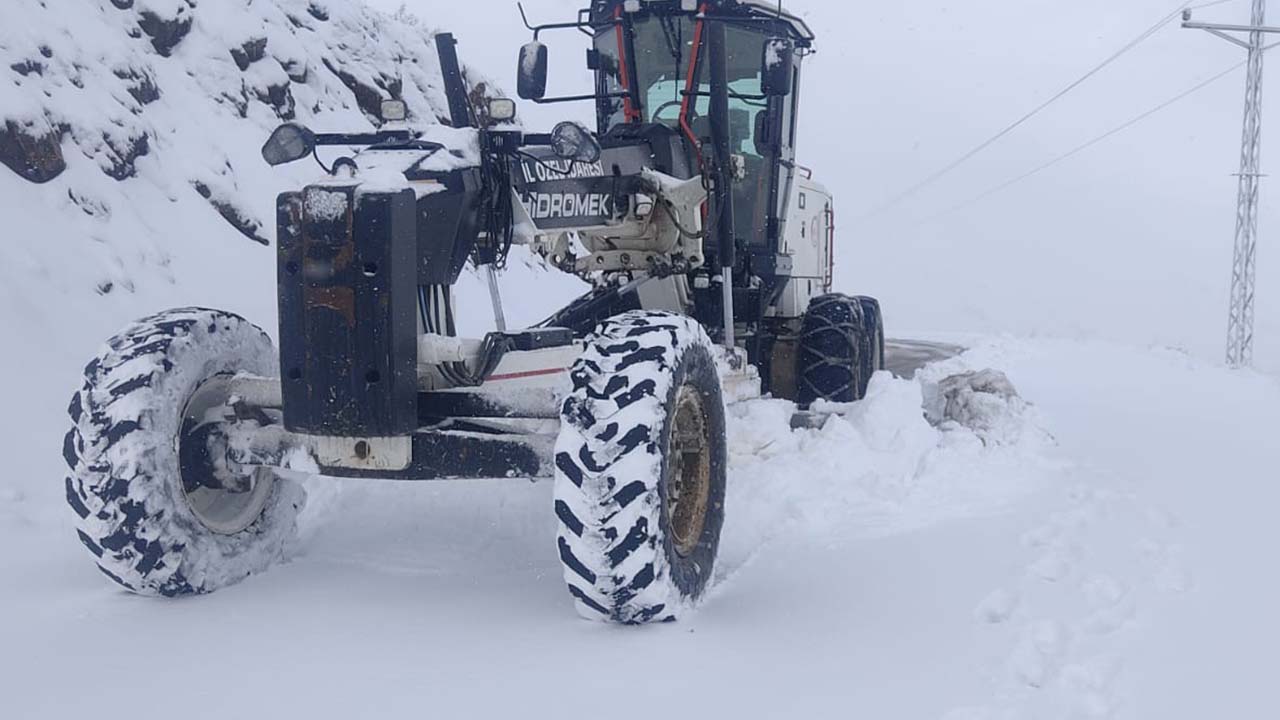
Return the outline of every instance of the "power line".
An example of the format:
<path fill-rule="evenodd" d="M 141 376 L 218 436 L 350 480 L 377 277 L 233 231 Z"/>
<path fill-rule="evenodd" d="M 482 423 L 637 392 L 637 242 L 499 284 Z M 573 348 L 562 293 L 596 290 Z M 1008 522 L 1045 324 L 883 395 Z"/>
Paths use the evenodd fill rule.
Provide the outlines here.
<path fill-rule="evenodd" d="M 1188 9 L 1200 9 L 1224 4 L 1235 0 L 1218 0 L 1192 7 L 1192 0 L 1184 0 L 1172 11 L 1109 57 L 1032 110 L 946 166 L 904 190 L 860 218 L 857 222 L 862 222 L 881 214 L 949 174 L 1017 129 L 1144 42 Z"/>
<path fill-rule="evenodd" d="M 988 190 L 963 203 L 930 218 L 931 221 L 963 210 L 1059 164 L 1126 130 L 1224 78 L 1245 64 L 1240 62 L 1184 91 L 1122 124 L 1056 157 L 1033 169 Z"/>
<path fill-rule="evenodd" d="M 1198 5 L 1193 5 L 1185 9 L 1193 11 L 1217 6 L 1233 2 L 1238 2 L 1243 0 L 1215 0 L 1215 1 L 1203 3 Z"/>

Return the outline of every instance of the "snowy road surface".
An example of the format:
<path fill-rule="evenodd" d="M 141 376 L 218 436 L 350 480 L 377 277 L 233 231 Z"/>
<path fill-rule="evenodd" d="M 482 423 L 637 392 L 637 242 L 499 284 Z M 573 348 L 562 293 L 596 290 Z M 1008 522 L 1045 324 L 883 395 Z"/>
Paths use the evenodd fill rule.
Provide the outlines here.
<path fill-rule="evenodd" d="M 130 718 L 647 717 L 677 708 L 681 717 L 1000 719 L 1004 718 L 1273 718 L 1280 592 L 1270 551 L 1277 546 L 1280 386 L 1270 378 L 1203 365 L 1170 351 L 1046 341 L 980 343 L 946 368 L 1004 368 L 1035 408 L 1020 422 L 994 430 L 989 446 L 968 430 L 935 431 L 919 418 L 920 384 L 881 376 L 864 406 L 820 430 L 789 431 L 786 404 L 762 401 L 735 408 L 729 520 L 716 584 L 705 608 L 680 625 L 634 629 L 597 626 L 576 619 L 553 551 L 549 485 L 510 481 L 415 485 L 314 482 L 304 534 L 290 563 L 216 595 L 176 602 L 132 597 L 107 584 L 74 538 L 59 479 L 57 426 L 40 427 L 17 462 L 24 479 L 0 495 L 0 538 L 8 549 L 0 561 L 0 716 L 8 718 Z M 59 389 L 33 386 L 33 397 Z"/>
<path fill-rule="evenodd" d="M 888 339 L 885 344 L 885 368 L 897 377 L 910 378 L 919 370 L 929 364 L 939 362 L 958 355 L 964 351 L 963 347 L 955 344 L 914 340 Z"/>

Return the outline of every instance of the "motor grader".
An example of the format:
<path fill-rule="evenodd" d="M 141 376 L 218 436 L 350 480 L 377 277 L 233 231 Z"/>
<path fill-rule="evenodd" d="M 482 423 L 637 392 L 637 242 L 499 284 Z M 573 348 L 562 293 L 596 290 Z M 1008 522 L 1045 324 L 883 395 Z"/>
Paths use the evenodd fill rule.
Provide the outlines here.
<path fill-rule="evenodd" d="M 803 66 L 816 38 L 804 21 L 771 3 L 736 0 L 597 0 L 570 22 L 531 26 L 534 40 L 520 50 L 517 88 L 529 103 L 592 102 L 596 128 L 565 121 L 548 133 L 528 132 L 515 122 L 516 102 L 467 87 L 450 34 L 436 37 L 452 122 L 417 125 L 402 101 L 387 98 L 382 125 L 372 132 L 321 135 L 293 122 L 276 130 L 262 150 L 272 166 L 339 151 L 316 182 L 278 197 L 278 344 L 248 320 L 217 310 L 180 308 L 126 327 L 86 368 L 84 385 L 71 402 L 67 490 L 82 540 L 108 578 L 139 594 L 178 596 L 211 592 L 269 567 L 292 538 L 304 496 L 294 473 L 384 481 L 447 481 L 473 478 L 552 479 L 558 531 L 553 547 L 578 610 L 587 617 L 630 625 L 675 619 L 703 595 L 713 572 L 728 497 L 725 405 L 768 394 L 800 403 L 856 401 L 884 360 L 880 307 L 874 299 L 831 294 L 835 224 L 832 196 L 796 161 Z M 531 329 L 509 329 L 502 308 L 501 269 L 514 246 L 590 283 L 591 291 Z M 548 97 L 549 34 L 588 34 L 594 88 L 576 96 Z M 496 329 L 481 338 L 460 338 L 454 287 L 463 272 L 483 273 L 489 282 Z"/>

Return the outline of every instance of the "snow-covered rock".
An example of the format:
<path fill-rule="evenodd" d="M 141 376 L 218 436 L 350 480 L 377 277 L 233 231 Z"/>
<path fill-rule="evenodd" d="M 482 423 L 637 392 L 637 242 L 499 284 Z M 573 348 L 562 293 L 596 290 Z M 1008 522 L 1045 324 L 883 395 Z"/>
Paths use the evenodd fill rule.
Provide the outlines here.
<path fill-rule="evenodd" d="M 134 293 L 141 284 L 178 281 L 168 270 L 178 230 L 185 241 L 211 243 L 245 259 L 261 257 L 241 237 L 266 245 L 272 236 L 274 195 L 301 171 L 273 172 L 257 153 L 272 127 L 294 119 L 323 129 L 368 130 L 375 124 L 382 99 L 404 98 L 416 123 L 435 124 L 446 105 L 431 32 L 349 2 L 316 0 L 6 0 L 0 28 L 0 108 L 0 155 L 5 195 L 23 197 L 22 208 L 41 215 L 36 226 L 43 241 L 19 237 L 5 246 L 26 245 L 26 264 L 67 290 Z M 67 254 L 99 260 L 67 268 Z M 47 185 L 38 190 L 13 181 Z"/>
<path fill-rule="evenodd" d="M 271 169 L 259 152 L 273 128 L 290 119 L 322 132 L 372 130 L 383 98 L 403 98 L 413 125 L 439 132 L 448 113 L 432 27 L 406 14 L 388 15 L 347 0 L 6 0 L 0 4 L 0 165 L 0 326 L 7 334 L 44 333 L 41 349 L 82 360 L 122 325 L 166 307 L 201 305 L 237 311 L 274 332 L 275 302 L 275 197 L 316 179 L 321 173 L 311 161 Z M 511 303 L 512 325 L 539 320 L 582 288 L 575 279 L 553 275 L 519 252 L 507 276 L 508 294 L 522 293 L 534 282 L 546 303 Z M 467 275 L 458 289 L 463 328 L 491 323 L 487 295 L 478 279 Z M 74 317 L 77 332 L 47 332 L 65 326 Z M 467 70 L 468 81 L 478 87 L 483 81 Z M 75 384 L 69 371 L 63 385 Z"/>
<path fill-rule="evenodd" d="M 3 485 L 19 489 L 44 487 L 60 473 L 53 464 L 67 422 L 65 406 L 78 382 L 79 370 L 105 339 L 136 319 L 173 307 L 202 306 L 233 311 L 274 333 L 276 312 L 275 199 L 280 192 L 295 190 L 323 176 L 312 161 L 272 169 L 260 156 L 261 145 L 281 122 L 294 119 L 319 132 L 362 132 L 374 129 L 381 99 L 399 97 L 407 103 L 412 124 L 453 145 L 468 140 L 442 123 L 448 112 L 432 27 L 406 14 L 388 15 L 347 0 L 3 0 L 0 4 L 0 245 L 0 331 L 16 348 L 0 355 L 5 399 L 26 411 L 0 419 L 0 437 L 18 437 L 32 426 L 44 428 Z M 583 290 L 577 279 L 552 273 L 518 248 L 503 279 L 511 326 L 537 322 Z M 482 333 L 493 326 L 487 289 L 479 276 L 466 272 L 457 287 L 459 325 L 466 333 Z M 468 82 L 478 88 L 482 81 L 466 71 Z"/>
<path fill-rule="evenodd" d="M 933 424 L 945 426 L 956 425 L 972 430 L 986 441 L 1005 441 L 1020 434 L 1022 426 L 1021 420 L 1028 406 L 1006 375 L 998 370 L 985 369 L 951 375 L 925 385 L 925 414 Z"/>

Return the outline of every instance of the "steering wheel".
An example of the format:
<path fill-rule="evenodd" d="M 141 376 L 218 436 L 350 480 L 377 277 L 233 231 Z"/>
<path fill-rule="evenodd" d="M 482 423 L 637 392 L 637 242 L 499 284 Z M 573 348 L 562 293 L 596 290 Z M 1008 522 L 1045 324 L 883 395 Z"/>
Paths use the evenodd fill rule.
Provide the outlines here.
<path fill-rule="evenodd" d="M 672 108 L 683 108 L 684 100 L 676 100 L 674 101 L 670 101 L 662 105 L 653 113 L 651 122 L 659 122 L 663 113 Z M 674 118 L 670 118 L 673 120 L 678 119 L 678 115 Z"/>

